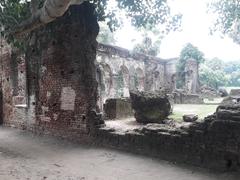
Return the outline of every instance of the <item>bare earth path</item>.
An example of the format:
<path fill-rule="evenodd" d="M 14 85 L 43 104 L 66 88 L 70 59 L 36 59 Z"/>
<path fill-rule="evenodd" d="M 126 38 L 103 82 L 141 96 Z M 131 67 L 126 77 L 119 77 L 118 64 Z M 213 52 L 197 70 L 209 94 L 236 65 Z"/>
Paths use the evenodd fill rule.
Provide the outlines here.
<path fill-rule="evenodd" d="M 236 173 L 214 173 L 201 169 L 175 165 L 166 161 L 154 160 L 151 158 L 117 151 L 109 149 L 72 144 L 65 141 L 49 137 L 40 137 L 14 129 L 4 128 L 0 128 L 0 180 L 13 180 L 17 179 L 24 180 L 239 180 L 240 176 Z"/>

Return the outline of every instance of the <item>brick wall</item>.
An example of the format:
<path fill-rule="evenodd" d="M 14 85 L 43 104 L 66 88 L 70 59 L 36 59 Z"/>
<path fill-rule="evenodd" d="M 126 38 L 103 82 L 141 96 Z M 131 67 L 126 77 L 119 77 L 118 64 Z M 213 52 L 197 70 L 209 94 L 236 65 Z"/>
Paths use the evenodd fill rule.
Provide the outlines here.
<path fill-rule="evenodd" d="M 97 45 L 96 39 L 99 29 L 97 21 L 94 15 L 94 8 L 91 4 L 86 2 L 79 6 L 71 6 L 66 14 L 52 23 L 32 33 L 27 52 L 25 57 L 17 54 L 13 56 L 10 50 L 5 53 L 2 65 L 4 67 L 2 75 L 4 100 L 3 99 L 4 109 L 4 123 L 8 125 L 26 128 L 34 131 L 49 132 L 62 136 L 88 134 L 91 127 L 95 127 L 95 125 L 99 123 L 97 114 L 95 114 L 97 98 L 97 84 L 95 70 L 96 49 Z"/>
<path fill-rule="evenodd" d="M 126 130 L 126 131 L 115 129 L 111 127 L 104 127 L 99 129 L 98 133 L 96 133 L 96 141 L 101 145 L 111 146 L 117 148 L 161 158 L 176 163 L 186 163 L 197 166 L 200 166 L 220 171 L 239 171 L 240 167 L 240 139 L 239 141 L 240 133 L 240 125 L 239 121 L 223 120 L 216 119 L 215 114 L 206 118 L 204 122 L 184 123 L 175 127 L 172 123 L 168 124 L 150 124 L 131 130 Z"/>
<path fill-rule="evenodd" d="M 63 133 L 64 136 L 66 132 L 81 134 L 81 133 L 89 133 L 89 129 L 92 122 L 88 117 L 89 112 L 96 109 L 97 93 L 97 85 L 95 71 L 96 47 L 97 45 L 96 38 L 99 29 L 96 18 L 93 14 L 94 9 L 89 3 L 85 3 L 80 6 L 72 6 L 68 12 L 62 17 L 44 29 L 38 31 L 35 35 L 37 40 L 31 45 L 28 57 L 29 62 L 28 66 L 29 74 L 28 78 L 30 95 L 34 95 L 36 100 L 36 123 L 42 128 L 53 131 L 56 133 Z"/>

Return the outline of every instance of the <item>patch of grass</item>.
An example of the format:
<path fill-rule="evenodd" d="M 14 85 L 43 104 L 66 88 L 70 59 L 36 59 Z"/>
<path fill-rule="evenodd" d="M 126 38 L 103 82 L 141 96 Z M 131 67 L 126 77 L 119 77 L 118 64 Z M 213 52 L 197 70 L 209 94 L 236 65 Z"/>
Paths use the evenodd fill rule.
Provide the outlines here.
<path fill-rule="evenodd" d="M 194 104 L 175 104 L 173 108 L 173 114 L 168 117 L 171 118 L 177 121 L 182 121 L 182 116 L 186 114 L 197 114 L 199 117 L 199 119 L 203 119 L 207 116 L 214 113 L 215 112 L 218 105 L 202 104 L 198 105 Z"/>

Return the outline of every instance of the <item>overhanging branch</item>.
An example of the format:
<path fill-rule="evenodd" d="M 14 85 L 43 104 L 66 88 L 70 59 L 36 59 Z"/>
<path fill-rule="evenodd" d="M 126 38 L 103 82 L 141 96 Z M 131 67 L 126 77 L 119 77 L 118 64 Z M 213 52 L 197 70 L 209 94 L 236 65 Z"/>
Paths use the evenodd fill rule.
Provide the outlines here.
<path fill-rule="evenodd" d="M 31 3 L 31 8 L 32 14 L 31 18 L 25 21 L 18 26 L 14 28 L 14 29 L 10 34 L 16 37 L 20 37 L 25 34 L 30 32 L 35 29 L 50 22 L 51 22 L 57 18 L 62 16 L 68 9 L 71 4 L 80 4 L 84 2 L 86 0 L 46 0 L 42 8 L 36 10 L 36 0 L 32 0 Z"/>

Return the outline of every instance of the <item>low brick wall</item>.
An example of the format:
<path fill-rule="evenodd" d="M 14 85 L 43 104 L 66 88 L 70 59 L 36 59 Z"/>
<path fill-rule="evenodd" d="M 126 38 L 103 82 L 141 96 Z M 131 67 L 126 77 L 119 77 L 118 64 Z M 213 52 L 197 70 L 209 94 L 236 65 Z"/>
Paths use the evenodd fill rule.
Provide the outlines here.
<path fill-rule="evenodd" d="M 227 170 L 237 170 L 240 168 L 239 164 L 240 156 L 240 123 L 238 122 L 223 121 L 215 120 L 214 117 L 210 117 L 202 123 L 187 123 L 179 127 L 172 127 L 166 124 L 160 125 L 154 124 L 146 125 L 144 128 L 125 132 L 115 131 L 113 128 L 103 127 L 96 132 L 96 136 L 99 143 L 110 145 L 116 148 L 124 149 L 128 151 L 137 152 L 143 154 L 160 157 L 162 159 L 199 166 L 222 171 Z"/>

